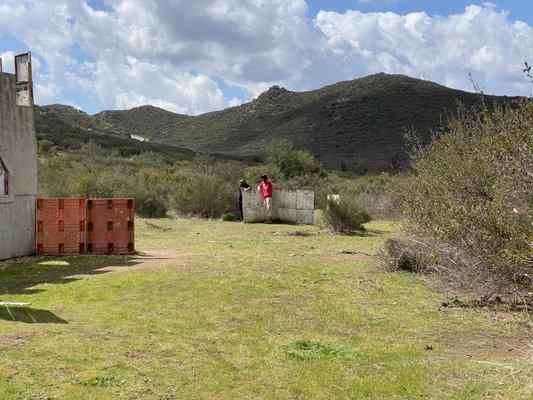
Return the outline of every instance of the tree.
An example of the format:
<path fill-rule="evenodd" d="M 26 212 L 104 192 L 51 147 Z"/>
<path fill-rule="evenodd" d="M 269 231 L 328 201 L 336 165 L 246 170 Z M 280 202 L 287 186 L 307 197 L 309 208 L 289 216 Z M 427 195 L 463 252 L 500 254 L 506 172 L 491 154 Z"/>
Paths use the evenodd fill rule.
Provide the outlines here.
<path fill-rule="evenodd" d="M 292 145 L 287 142 L 283 141 L 273 150 L 268 155 L 268 163 L 278 169 L 286 179 L 290 179 L 304 175 L 313 174 L 325 175 L 324 167 L 319 163 L 311 153 L 305 150 L 295 150 Z"/>

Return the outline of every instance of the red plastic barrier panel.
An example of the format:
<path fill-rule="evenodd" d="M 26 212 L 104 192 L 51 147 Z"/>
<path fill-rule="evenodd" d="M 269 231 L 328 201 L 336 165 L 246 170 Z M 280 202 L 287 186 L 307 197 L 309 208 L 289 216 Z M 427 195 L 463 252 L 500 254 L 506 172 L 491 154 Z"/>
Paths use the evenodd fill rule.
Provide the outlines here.
<path fill-rule="evenodd" d="M 84 254 L 86 250 L 87 237 L 86 230 L 86 202 L 84 198 L 74 198 L 70 199 L 37 199 L 36 204 L 36 228 L 37 232 L 36 251 L 37 255 L 65 255 Z"/>
<path fill-rule="evenodd" d="M 108 199 L 91 199 L 87 200 L 87 220 L 88 242 L 87 251 L 92 254 L 132 254 L 135 252 L 134 239 L 134 199 L 106 198 Z"/>

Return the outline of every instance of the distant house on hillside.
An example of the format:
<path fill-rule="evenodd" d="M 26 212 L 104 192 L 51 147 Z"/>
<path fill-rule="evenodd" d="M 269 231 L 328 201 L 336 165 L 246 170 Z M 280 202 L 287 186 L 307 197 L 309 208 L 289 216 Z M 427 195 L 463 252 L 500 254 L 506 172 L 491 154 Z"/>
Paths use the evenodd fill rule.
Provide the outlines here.
<path fill-rule="evenodd" d="M 35 129 L 32 86 L 31 57 L 30 53 L 15 56 L 15 74 L 2 73 L 2 62 L 0 58 L 0 228 L 0 260 L 32 254 L 35 249 L 36 231 L 35 220 L 37 189 L 37 145 Z"/>
<path fill-rule="evenodd" d="M 145 142 L 148 140 L 144 137 L 139 135 L 130 134 L 130 138 L 141 142 Z"/>

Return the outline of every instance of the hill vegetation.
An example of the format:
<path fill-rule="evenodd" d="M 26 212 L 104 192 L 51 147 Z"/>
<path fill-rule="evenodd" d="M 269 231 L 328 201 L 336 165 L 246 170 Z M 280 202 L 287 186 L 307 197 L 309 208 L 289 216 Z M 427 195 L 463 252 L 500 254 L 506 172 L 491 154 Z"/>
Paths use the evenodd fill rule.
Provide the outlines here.
<path fill-rule="evenodd" d="M 389 253 L 396 268 L 434 273 L 447 291 L 477 295 L 479 305 L 495 298 L 514 298 L 522 303 L 533 303 L 533 282 L 531 258 L 533 200 L 533 101 L 522 100 L 509 107 L 483 108 L 459 115 L 448 123 L 447 129 L 434 137 L 430 144 L 413 152 L 412 173 L 403 183 L 398 193 L 407 222 L 402 237 L 388 244 Z"/>
<path fill-rule="evenodd" d="M 244 177 L 253 185 L 259 181 L 261 173 L 268 172 L 275 182 L 276 189 L 310 189 L 316 193 L 317 206 L 323 207 L 327 194 L 336 193 L 361 202 L 374 216 L 389 217 L 394 208 L 387 191 L 394 178 L 387 174 L 375 175 L 369 174 L 354 181 L 351 176 L 339 172 L 329 171 L 319 164 L 311 154 L 303 150 L 295 150 L 286 143 L 272 149 L 265 164 L 252 163 L 204 154 L 181 158 L 163 153 L 147 152 L 126 157 L 120 154 L 123 148 L 108 148 L 91 141 L 83 144 L 79 149 L 60 152 L 53 148 L 44 149 L 46 140 L 40 142 L 39 173 L 39 196 L 44 197 L 134 197 L 138 215 L 150 217 L 162 217 L 168 215 L 187 217 L 218 218 L 227 213 L 237 214 L 237 188 L 240 179 Z"/>
<path fill-rule="evenodd" d="M 249 103 L 220 111 L 194 116 L 181 115 L 150 106 L 145 106 L 123 111 L 105 111 L 92 116 L 66 106 L 47 106 L 37 108 L 37 123 L 39 134 L 43 132 L 43 127 L 67 127 L 71 130 L 66 145 L 72 146 L 81 132 L 84 141 L 93 140 L 107 147 L 112 143 L 122 148 L 121 153 L 132 152 L 132 147 L 143 147 L 166 153 L 163 147 L 156 148 L 156 143 L 171 145 L 170 152 L 183 152 L 185 148 L 196 152 L 219 153 L 234 157 L 250 157 L 263 158 L 274 143 L 284 140 L 292 143 L 296 148 L 307 150 L 329 167 L 358 173 L 395 169 L 407 163 L 404 135 L 407 130 L 416 130 L 423 140 L 427 140 L 445 117 L 457 110 L 460 101 L 467 109 L 479 101 L 478 95 L 449 88 L 430 82 L 399 75 L 378 74 L 355 80 L 343 82 L 312 91 L 298 93 L 274 86 Z M 150 144 L 131 145 L 131 134 L 150 139 Z M 96 133 L 111 135 L 128 141 L 119 143 L 112 139 L 91 135 Z M 51 141 L 65 140 L 52 133 L 53 129 L 44 129 Z M 488 105 L 498 100 L 505 101 L 509 98 L 485 96 Z M 64 136 L 66 131 L 61 129 L 60 135 Z"/>
<path fill-rule="evenodd" d="M 315 190 L 318 206 L 324 206 L 327 194 L 338 193 L 349 199 L 355 199 L 376 217 L 396 216 L 397 199 L 388 192 L 393 180 L 389 175 L 368 175 L 355 181 L 350 178 L 364 173 L 395 170 L 406 162 L 404 133 L 408 129 L 415 129 L 424 142 L 428 140 L 431 129 L 436 129 L 447 112 L 455 111 L 460 101 L 468 108 L 479 100 L 478 95 L 449 89 L 436 84 L 403 76 L 379 74 L 358 80 L 340 83 L 310 92 L 296 93 L 277 87 L 272 88 L 248 104 L 195 117 L 176 114 L 151 106 L 145 106 L 125 111 L 105 111 L 92 116 L 72 107 L 61 105 L 36 107 L 36 126 L 38 134 L 40 155 L 40 196 L 124 196 L 136 198 L 137 210 L 141 215 L 153 217 L 173 213 L 217 218 L 224 212 L 235 212 L 235 187 L 243 176 L 253 184 L 265 170 L 274 180 L 278 188 Z M 347 172 L 331 173 L 320 162 L 331 168 Z M 144 142 L 132 139 L 132 134 L 144 138 Z M 488 97 L 484 100 L 489 104 L 497 99 Z M 209 204 L 201 209 L 190 205 Z M 219 205 L 207 200 L 217 197 Z"/>
<path fill-rule="evenodd" d="M 195 153 L 190 150 L 166 144 L 147 142 L 142 142 L 132 139 L 114 126 L 101 121 L 89 115 L 70 106 L 55 105 L 41 107 L 37 105 L 35 111 L 37 136 L 39 144 L 39 151 L 41 155 L 50 155 L 56 152 L 66 152 L 79 151 L 86 144 L 90 142 L 105 149 L 114 151 L 119 157 L 129 157 L 146 153 L 155 153 L 170 162 L 194 157 Z"/>

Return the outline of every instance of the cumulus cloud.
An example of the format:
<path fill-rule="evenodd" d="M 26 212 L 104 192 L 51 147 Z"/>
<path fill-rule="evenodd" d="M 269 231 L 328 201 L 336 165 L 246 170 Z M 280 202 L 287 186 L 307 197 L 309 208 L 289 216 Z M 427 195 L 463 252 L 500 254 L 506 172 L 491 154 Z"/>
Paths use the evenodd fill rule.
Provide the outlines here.
<path fill-rule="evenodd" d="M 525 60 L 533 59 L 533 28 L 522 22 L 510 22 L 506 12 L 498 12 L 493 5 L 487 3 L 483 6 L 468 6 L 463 13 L 445 18 L 441 17 L 432 17 L 424 13 L 413 13 L 401 16 L 393 13 L 363 13 L 356 11 L 349 11 L 343 14 L 332 12 L 321 12 L 317 15 L 316 23 L 327 39 L 329 48 L 352 65 L 356 66 L 362 75 L 378 71 L 393 73 L 401 73 L 433 80 L 455 88 L 472 90 L 467 71 L 471 71 L 475 79 L 491 93 L 517 94 L 518 90 L 524 94 L 527 90 L 527 84 L 521 75 L 520 68 Z"/>
<path fill-rule="evenodd" d="M 96 11 L 81 1 L 36 1 L 21 3 L 17 1 L 6 1 L 0 8 L 0 33 L 5 32 L 11 34 L 34 51 L 34 71 L 36 86 L 36 102 L 48 103 L 59 97 L 61 89 L 76 92 L 81 91 L 92 99 L 98 99 L 101 103 L 121 108 L 150 104 L 178 112 L 194 114 L 219 109 L 229 104 L 214 80 L 205 74 L 191 71 L 192 67 L 186 68 L 171 61 L 169 54 L 170 46 L 176 41 L 169 37 L 161 38 L 157 16 L 151 13 L 156 2 L 111 2 L 113 12 Z M 40 57 L 45 61 L 47 72 L 43 72 L 39 66 Z M 31 26 L 33 28 L 21 31 L 20 26 Z"/>
<path fill-rule="evenodd" d="M 120 108 L 129 108 L 149 104 L 177 112 L 197 114 L 209 110 L 218 109 L 226 105 L 223 93 L 212 79 L 205 75 L 179 71 L 168 61 L 154 63 L 138 59 L 132 56 L 127 56 L 125 60 L 115 63 L 99 61 L 95 64 L 93 75 L 100 78 L 93 81 L 87 80 L 83 83 L 88 91 L 92 90 L 105 103 L 113 103 Z"/>
<path fill-rule="evenodd" d="M 7 33 L 31 48 L 42 63 L 36 71 L 36 92 L 39 103 L 57 101 L 63 92 L 78 92 L 95 103 L 119 108 L 151 104 L 179 112 L 195 114 L 238 104 L 243 101 L 223 92 L 214 77 L 222 78 L 228 86 L 241 88 L 252 98 L 273 84 L 279 84 L 295 90 L 304 90 L 377 72 L 402 73 L 436 81 L 455 88 L 471 90 L 468 70 L 488 93 L 509 94 L 526 93 L 529 89 L 519 70 L 524 60 L 533 60 L 533 28 L 525 23 L 511 21 L 506 13 L 488 3 L 483 6 L 470 6 L 462 13 L 446 17 L 431 16 L 424 13 L 400 15 L 394 13 L 320 12 L 310 21 L 306 15 L 308 8 L 304 0 L 106 0 L 106 10 L 95 10 L 82 0 L 0 0 L 0 34 Z"/>

